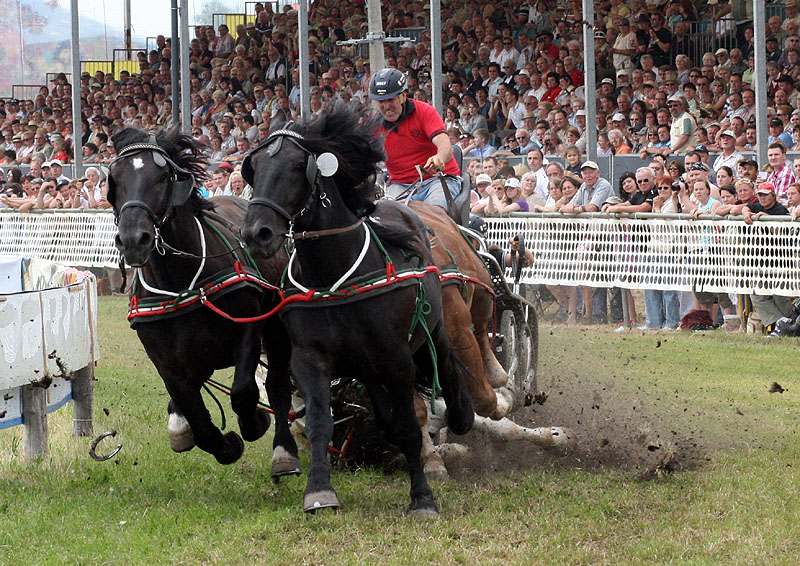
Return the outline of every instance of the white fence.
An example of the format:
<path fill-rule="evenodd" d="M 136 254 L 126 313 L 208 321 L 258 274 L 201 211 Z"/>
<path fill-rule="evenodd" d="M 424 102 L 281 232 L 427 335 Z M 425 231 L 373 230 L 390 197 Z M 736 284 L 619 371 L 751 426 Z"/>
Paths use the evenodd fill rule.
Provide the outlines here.
<path fill-rule="evenodd" d="M 739 218 L 711 218 L 694 220 L 688 215 L 635 214 L 611 217 L 600 214 L 565 215 L 514 213 L 510 217 L 488 218 L 490 243 L 508 249 L 508 237 L 522 233 L 535 259 L 534 265 L 523 270 L 521 282 L 527 284 L 554 284 L 649 289 L 696 290 L 747 294 L 773 294 L 800 297 L 800 222 L 790 222 L 788 217 L 774 217 L 747 225 Z M 110 211 L 60 211 L 23 214 L 0 210 L 0 254 L 37 257 L 65 264 L 92 267 L 117 267 L 120 255 L 114 246 L 116 228 Z"/>
<path fill-rule="evenodd" d="M 766 294 L 800 296 L 800 223 L 787 221 L 790 217 L 774 217 L 747 225 L 740 219 L 710 219 L 692 220 L 690 216 L 643 214 L 619 217 L 596 214 L 572 215 L 515 213 L 509 217 L 488 219 L 490 243 L 507 249 L 509 238 L 521 233 L 534 258 L 533 265 L 523 270 L 521 282 L 528 284 L 552 284 L 691 291 L 696 290 L 745 294 Z"/>
<path fill-rule="evenodd" d="M 0 255 L 32 257 L 46 259 L 67 265 L 90 267 L 118 267 L 120 255 L 114 246 L 114 237 L 117 231 L 111 211 L 94 211 L 86 210 L 66 211 L 46 211 L 31 213 L 20 213 L 8 210 L 0 210 Z"/>

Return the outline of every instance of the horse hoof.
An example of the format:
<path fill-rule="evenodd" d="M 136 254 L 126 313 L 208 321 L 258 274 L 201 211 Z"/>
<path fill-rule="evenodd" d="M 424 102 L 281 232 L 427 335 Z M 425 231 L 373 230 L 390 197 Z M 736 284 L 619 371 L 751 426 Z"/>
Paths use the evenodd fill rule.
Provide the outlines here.
<path fill-rule="evenodd" d="M 195 446 L 195 444 L 192 432 L 190 429 L 187 433 L 176 435 L 170 435 L 170 446 L 173 451 L 180 453 L 192 450 Z"/>
<path fill-rule="evenodd" d="M 431 466 L 424 469 L 425 478 L 429 481 L 447 481 L 449 478 L 449 474 L 447 470 L 444 466 Z"/>
<path fill-rule="evenodd" d="M 339 505 L 338 499 L 336 493 L 332 489 L 321 491 L 308 493 L 304 495 L 303 502 L 303 510 L 307 513 L 314 513 L 319 510 L 329 508 L 337 509 Z"/>
<path fill-rule="evenodd" d="M 448 429 L 457 435 L 464 435 L 470 431 L 474 422 L 474 411 L 455 411 L 448 408 L 446 415 L 446 420 L 448 425 Z"/>
<path fill-rule="evenodd" d="M 264 409 L 257 409 L 255 415 L 256 426 L 251 428 L 242 426 L 242 419 L 238 418 L 241 433 L 244 440 L 248 442 L 253 442 L 261 438 L 266 433 L 270 426 L 271 422 L 269 414 Z"/>
<path fill-rule="evenodd" d="M 427 519 L 430 518 L 439 518 L 439 511 L 438 507 L 433 499 L 427 499 L 423 501 L 412 501 L 407 513 L 410 517 L 415 517 Z"/>
<path fill-rule="evenodd" d="M 271 475 L 273 479 L 277 479 L 282 476 L 291 475 L 299 475 L 302 473 L 299 458 L 293 455 L 283 448 L 279 446 L 274 449 L 271 465 Z"/>
<path fill-rule="evenodd" d="M 225 443 L 225 447 L 221 453 L 215 455 L 215 457 L 220 464 L 227 465 L 235 462 L 242 456 L 244 449 L 244 443 L 241 438 L 237 433 L 230 431 L 223 436 Z"/>
<path fill-rule="evenodd" d="M 551 427 L 551 431 L 553 442 L 552 447 L 557 447 L 565 450 L 573 448 L 577 443 L 577 438 L 575 433 L 571 429 L 563 427 Z"/>
<path fill-rule="evenodd" d="M 176 452 L 185 452 L 190 450 L 195 447 L 195 442 L 192 431 L 187 420 L 181 415 L 174 413 L 169 414 L 168 429 L 171 449 Z"/>

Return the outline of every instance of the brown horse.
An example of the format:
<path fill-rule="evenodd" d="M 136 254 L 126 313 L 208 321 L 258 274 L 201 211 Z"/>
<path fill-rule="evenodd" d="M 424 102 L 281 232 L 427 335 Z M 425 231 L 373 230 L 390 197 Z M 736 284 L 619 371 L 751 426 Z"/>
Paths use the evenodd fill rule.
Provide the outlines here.
<path fill-rule="evenodd" d="M 445 327 L 453 349 L 470 370 L 473 378 L 467 381 L 476 413 L 481 416 L 499 420 L 509 415 L 513 409 L 513 383 L 494 355 L 488 333 L 494 310 L 494 297 L 491 291 L 492 283 L 485 265 L 455 224 L 441 207 L 414 201 L 409 205 L 422 219 L 432 233 L 430 239 L 435 262 L 439 267 L 455 264 L 462 273 L 483 284 L 468 281 L 463 284 L 447 284 L 443 286 L 442 292 Z"/>

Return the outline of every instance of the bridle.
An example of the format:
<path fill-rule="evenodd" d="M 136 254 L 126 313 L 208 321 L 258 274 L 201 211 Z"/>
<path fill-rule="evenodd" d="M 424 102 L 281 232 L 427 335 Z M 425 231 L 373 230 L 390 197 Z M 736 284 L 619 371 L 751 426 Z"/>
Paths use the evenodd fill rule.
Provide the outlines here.
<path fill-rule="evenodd" d="M 127 201 L 118 211 L 114 211 L 115 220 L 117 224 L 124 211 L 134 208 L 142 209 L 152 220 L 158 234 L 176 207 L 185 204 L 194 189 L 195 179 L 191 171 L 185 169 L 176 164 L 165 150 L 156 143 L 155 136 L 151 134 L 148 143 L 136 143 L 124 147 L 108 167 L 110 171 L 118 161 L 143 153 L 149 153 L 156 165 L 160 167 L 169 166 L 170 170 L 168 204 L 163 216 L 159 216 L 146 202 L 136 199 Z"/>
<path fill-rule="evenodd" d="M 306 180 L 311 187 L 311 191 L 305 203 L 296 213 L 292 214 L 279 204 L 268 197 L 254 196 L 250 199 L 250 205 L 258 205 L 267 207 L 289 222 L 289 229 L 286 236 L 291 239 L 311 239 L 322 236 L 337 234 L 351 229 L 361 224 L 361 220 L 357 223 L 344 229 L 337 228 L 323 231 L 294 233 L 294 226 L 297 220 L 310 209 L 315 198 L 319 199 L 323 208 L 331 207 L 331 202 L 327 195 L 322 189 L 322 177 L 332 177 L 338 169 L 338 160 L 334 154 L 327 152 L 317 155 L 305 148 L 301 143 L 305 138 L 299 133 L 285 129 L 280 129 L 271 133 L 265 141 L 263 145 L 257 148 L 246 158 L 242 168 L 253 170 L 250 162 L 252 155 L 265 150 L 270 158 L 274 157 L 280 152 L 284 139 L 289 141 L 306 154 L 306 169 L 305 174 Z"/>

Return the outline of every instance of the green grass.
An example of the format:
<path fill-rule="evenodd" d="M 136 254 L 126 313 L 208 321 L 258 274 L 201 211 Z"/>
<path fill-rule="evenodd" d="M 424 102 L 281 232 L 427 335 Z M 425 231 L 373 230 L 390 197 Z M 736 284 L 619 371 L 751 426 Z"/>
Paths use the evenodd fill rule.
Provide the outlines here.
<path fill-rule="evenodd" d="M 612 382 L 620 394 L 650 400 L 658 410 L 691 423 L 709 444 L 700 467 L 644 482 L 631 471 L 609 468 L 585 470 L 579 466 L 546 464 L 518 471 L 433 485 L 443 514 L 437 521 L 413 521 L 403 514 L 409 485 L 404 474 L 385 476 L 376 471 L 334 472 L 334 483 L 344 507 L 340 512 L 305 517 L 300 507 L 305 476 L 274 485 L 269 477 L 270 443 L 266 438 L 247 446 L 242 460 L 225 468 L 200 450 L 178 455 L 169 450 L 166 428 L 166 392 L 124 319 L 125 301 L 121 298 L 100 298 L 101 359 L 95 390 L 95 434 L 115 427 L 124 446 L 117 459 L 98 463 L 88 457 L 89 439 L 72 439 L 70 407 L 50 415 L 50 454 L 41 461 L 27 465 L 21 451 L 21 428 L 0 432 L 0 564 L 661 564 L 795 564 L 800 553 L 800 452 L 796 419 L 800 388 L 794 367 L 796 341 L 769 341 L 718 332 L 705 335 L 632 333 L 622 336 L 600 329 L 542 326 L 541 387 L 551 393 L 548 403 L 558 403 L 558 391 L 575 376 L 586 375 Z M 773 380 L 788 390 L 781 395 L 766 391 Z"/>

